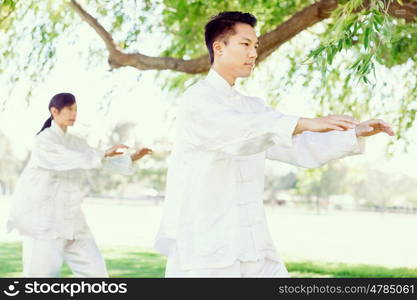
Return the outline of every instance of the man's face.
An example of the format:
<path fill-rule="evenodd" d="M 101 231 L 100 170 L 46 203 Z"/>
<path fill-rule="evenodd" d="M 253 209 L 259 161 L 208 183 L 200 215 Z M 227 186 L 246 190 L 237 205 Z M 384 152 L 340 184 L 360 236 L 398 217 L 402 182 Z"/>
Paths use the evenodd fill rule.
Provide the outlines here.
<path fill-rule="evenodd" d="M 237 23 L 234 28 L 235 34 L 229 36 L 225 42 L 221 41 L 217 44 L 213 43 L 214 49 L 216 62 L 224 67 L 229 73 L 235 77 L 248 77 L 252 72 L 257 56 L 258 39 L 253 27 L 244 23 Z"/>

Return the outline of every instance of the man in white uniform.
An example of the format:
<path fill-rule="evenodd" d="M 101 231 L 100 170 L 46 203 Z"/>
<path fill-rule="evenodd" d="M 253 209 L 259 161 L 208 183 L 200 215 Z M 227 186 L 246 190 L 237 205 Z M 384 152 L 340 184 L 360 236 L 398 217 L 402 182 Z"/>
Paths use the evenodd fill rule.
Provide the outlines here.
<path fill-rule="evenodd" d="M 284 115 L 265 105 L 262 99 L 243 95 L 233 88 L 236 78 L 249 76 L 256 60 L 258 41 L 254 28 L 257 20 L 251 14 L 238 12 L 223 12 L 210 20 L 205 29 L 205 36 L 212 66 L 206 78 L 189 88 L 184 94 L 177 116 L 177 137 L 170 161 L 164 214 L 155 244 L 155 249 L 168 256 L 165 277 L 289 277 L 288 273 L 273 244 L 267 225 L 262 200 L 264 185 L 264 159 L 278 160 L 302 167 L 317 167 L 331 160 L 362 152 L 364 147 L 362 137 L 375 134 L 382 131 L 392 135 L 391 126 L 380 120 L 371 120 L 361 123 L 348 116 L 331 116 L 313 119 Z"/>

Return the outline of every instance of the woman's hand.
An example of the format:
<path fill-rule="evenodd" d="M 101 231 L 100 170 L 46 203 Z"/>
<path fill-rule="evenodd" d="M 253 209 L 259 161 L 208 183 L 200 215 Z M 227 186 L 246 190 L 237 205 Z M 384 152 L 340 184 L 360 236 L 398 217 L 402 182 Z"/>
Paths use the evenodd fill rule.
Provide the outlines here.
<path fill-rule="evenodd" d="M 136 151 L 136 152 L 131 155 L 132 162 L 140 159 L 144 156 L 150 154 L 152 154 L 152 150 L 148 148 L 143 148 Z"/>
<path fill-rule="evenodd" d="M 116 151 L 119 149 L 125 149 L 130 148 L 127 146 L 122 144 L 119 144 L 115 145 L 106 151 L 104 157 L 112 157 L 118 155 L 124 154 L 124 152 Z"/>

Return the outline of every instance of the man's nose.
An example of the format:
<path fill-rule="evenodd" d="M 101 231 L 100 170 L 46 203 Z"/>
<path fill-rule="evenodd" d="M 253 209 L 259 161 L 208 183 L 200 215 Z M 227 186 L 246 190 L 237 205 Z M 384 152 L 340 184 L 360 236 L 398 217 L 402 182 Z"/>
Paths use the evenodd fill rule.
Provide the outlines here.
<path fill-rule="evenodd" d="M 258 55 L 257 53 L 257 49 L 253 47 L 250 51 L 249 56 L 250 58 L 254 58 L 256 59 Z"/>

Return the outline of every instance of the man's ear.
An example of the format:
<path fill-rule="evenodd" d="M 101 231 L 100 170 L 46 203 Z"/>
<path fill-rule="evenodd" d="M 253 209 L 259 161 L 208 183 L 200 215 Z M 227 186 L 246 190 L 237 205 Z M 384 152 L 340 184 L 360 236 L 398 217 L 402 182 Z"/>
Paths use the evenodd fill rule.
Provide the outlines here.
<path fill-rule="evenodd" d="M 213 50 L 214 54 L 215 54 L 219 56 L 221 56 L 223 51 L 223 43 L 219 41 L 215 41 L 214 43 L 213 41 Z"/>

